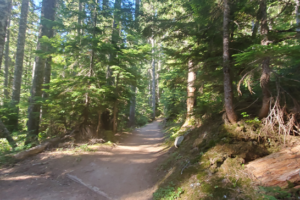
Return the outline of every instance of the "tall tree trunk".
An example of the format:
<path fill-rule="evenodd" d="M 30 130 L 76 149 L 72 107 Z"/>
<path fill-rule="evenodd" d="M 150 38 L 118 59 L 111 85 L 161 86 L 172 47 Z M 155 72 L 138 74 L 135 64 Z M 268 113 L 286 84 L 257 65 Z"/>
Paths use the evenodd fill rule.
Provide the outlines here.
<path fill-rule="evenodd" d="M 89 78 L 92 77 L 93 73 L 94 65 L 94 47 L 95 49 L 94 43 L 92 46 L 90 59 L 90 63 L 88 76 Z M 88 93 L 86 93 L 86 98 L 84 114 L 84 122 L 82 123 L 87 123 L 89 112 L 90 98 Z M 97 0 L 96 0 L 95 4 L 94 13 L 94 20 L 93 34 L 93 38 L 95 38 L 95 30 L 97 22 L 97 10 L 96 6 L 97 4 Z M 88 88 L 90 88 L 90 79 L 88 82 Z"/>
<path fill-rule="evenodd" d="M 1 70 L 3 55 L 5 43 L 5 39 L 7 24 L 7 19 L 9 15 L 8 13 L 9 5 L 9 0 L 0 0 L 0 70 Z"/>
<path fill-rule="evenodd" d="M 114 7 L 114 17 L 112 34 L 112 38 L 111 42 L 115 49 L 114 50 L 110 55 L 110 64 L 108 65 L 107 72 L 107 77 L 106 75 L 108 85 L 113 85 L 114 81 L 112 77 L 113 73 L 111 66 L 119 64 L 117 62 L 117 55 L 116 51 L 118 50 L 118 43 L 120 35 L 121 26 L 120 21 L 121 23 L 121 18 L 120 14 L 121 10 L 121 6 L 122 0 L 115 0 Z"/>
<path fill-rule="evenodd" d="M 229 5 L 228 0 L 224 0 L 224 10 L 223 31 L 223 64 L 224 84 L 224 100 L 226 113 L 228 118 L 231 123 L 235 124 L 237 120 L 237 116 L 234 110 L 233 105 L 233 92 L 231 79 L 230 74 L 229 52 L 229 21 L 230 9 Z"/>
<path fill-rule="evenodd" d="M 296 6 L 295 10 L 296 12 L 296 23 L 297 27 L 296 30 L 299 36 L 300 30 L 300 26 L 299 28 L 300 24 L 300 11 L 299 7 L 300 5 L 299 0 L 295 0 Z"/>
<path fill-rule="evenodd" d="M 81 14 L 82 10 L 82 0 L 79 0 L 79 9 L 78 7 L 79 11 L 78 20 L 78 25 L 77 32 L 78 38 L 81 34 L 81 16 L 82 12 Z"/>
<path fill-rule="evenodd" d="M 152 46 L 152 117 L 154 121 L 156 115 L 155 110 L 156 112 L 156 81 L 155 64 L 155 54 L 154 56 L 155 52 L 154 48 L 155 46 L 155 41 L 153 36 L 151 40 Z"/>
<path fill-rule="evenodd" d="M 21 87 L 22 79 L 23 66 L 24 52 L 26 33 L 27 24 L 27 20 L 29 5 L 29 0 L 22 0 L 21 13 L 19 24 L 18 42 L 17 45 L 16 57 L 14 75 L 13 85 L 12 92 L 12 106 L 14 110 L 15 114 L 13 118 L 11 120 L 10 125 L 16 129 L 17 129 L 18 125 L 18 119 L 19 109 L 17 106 L 20 100 Z"/>
<path fill-rule="evenodd" d="M 262 89 L 263 97 L 262 106 L 259 113 L 259 118 L 263 118 L 267 116 L 269 112 L 270 102 L 271 93 L 270 95 L 269 85 L 271 70 L 269 64 L 270 66 L 270 57 L 266 57 L 263 59 L 262 66 L 262 73 L 260 79 L 260 84 Z M 267 0 L 261 0 L 260 2 L 261 30 L 261 34 L 263 38 L 260 44 L 265 46 L 268 45 L 268 33 L 269 31 L 267 19 Z"/>
<path fill-rule="evenodd" d="M 195 85 L 196 77 L 196 73 L 194 68 L 193 63 L 194 62 L 190 61 L 188 63 L 188 72 L 187 89 L 187 113 L 186 120 L 183 126 L 188 126 L 189 124 L 189 123 L 193 117 L 194 113 L 193 112 L 195 101 L 195 93 L 196 89 Z"/>
<path fill-rule="evenodd" d="M 157 87 L 156 85 L 157 89 L 157 100 L 159 104 L 160 102 L 160 91 L 159 87 L 160 73 L 159 75 L 161 68 L 161 59 L 159 55 L 158 65 L 157 76 L 156 80 L 157 78 Z"/>
<path fill-rule="evenodd" d="M 118 122 L 117 124 L 118 117 L 118 97 L 119 93 L 118 95 L 119 90 L 118 92 L 119 88 L 119 74 L 118 72 L 116 79 L 116 86 L 115 93 L 116 99 L 114 103 L 113 110 L 113 132 L 116 133 L 117 131 Z"/>
<path fill-rule="evenodd" d="M 0 138 L 6 138 L 9 143 L 11 146 L 11 147 L 15 148 L 16 147 L 16 143 L 15 142 L 11 136 L 10 133 L 5 126 L 1 120 L 0 118 Z"/>
<path fill-rule="evenodd" d="M 135 125 L 135 116 L 136 100 L 136 86 L 132 85 L 134 86 L 131 86 L 131 89 L 133 93 L 133 96 L 131 97 L 130 104 L 129 122 L 129 127 L 131 127 Z"/>
<path fill-rule="evenodd" d="M 9 94 L 7 88 L 8 88 L 8 84 L 9 68 L 10 62 L 11 60 L 9 56 L 10 44 L 10 25 L 11 17 L 12 1 L 10 0 L 9 2 L 7 12 L 8 10 L 7 17 L 7 25 L 6 36 L 5 53 L 5 66 L 4 87 L 4 94 L 6 99 L 8 99 Z"/>
<path fill-rule="evenodd" d="M 130 107 L 129 122 L 129 126 L 131 127 L 135 125 L 135 117 L 136 101 L 136 86 L 134 85 L 130 87 L 132 88 L 131 89 L 134 95 L 131 98 L 130 103 Z M 139 9 L 139 0 L 136 0 L 135 3 L 135 26 L 136 30 L 138 29 L 138 25 Z M 136 70 L 136 66 L 135 65 L 134 70 Z"/>
<path fill-rule="evenodd" d="M 30 103 L 28 110 L 28 132 L 27 136 L 26 143 L 27 144 L 33 141 L 36 141 L 39 133 L 40 111 L 41 105 L 38 99 L 42 97 L 42 86 L 44 78 L 45 58 L 41 56 L 36 56 L 36 64 L 35 68 L 33 81 L 32 85 Z M 56 0 L 43 0 L 42 5 L 41 17 L 41 21 L 39 35 L 39 41 L 37 46 L 37 50 L 43 52 L 47 51 L 47 46 L 48 45 L 41 43 L 40 39 L 44 36 L 48 36 L 52 28 L 46 24 L 46 20 L 53 20 L 55 15 L 55 10 Z"/>
<path fill-rule="evenodd" d="M 112 78 L 113 72 L 111 66 L 115 65 L 119 65 L 117 57 L 117 52 L 119 48 L 118 45 L 120 35 L 121 27 L 121 8 L 122 0 L 115 0 L 114 7 L 114 17 L 112 34 L 112 38 L 111 42 L 115 49 L 114 50 L 110 55 L 110 64 L 108 65 L 107 74 L 107 81 L 108 85 L 113 85 L 115 82 L 116 90 L 115 88 L 116 99 L 113 105 L 113 111 L 112 115 L 113 117 L 112 121 L 113 129 L 114 133 L 117 129 L 117 106 L 118 100 L 117 94 L 118 96 L 117 88 L 118 90 L 118 79 L 117 81 L 119 74 L 115 80 Z"/>
<path fill-rule="evenodd" d="M 46 60 L 45 62 L 44 77 L 43 83 L 46 84 L 42 87 L 46 90 L 49 90 L 50 88 L 49 84 L 51 80 L 51 73 L 52 65 L 51 67 L 52 60 L 52 56 L 49 56 Z M 49 27 L 47 31 L 46 32 L 46 36 L 49 38 L 53 38 L 55 33 L 54 34 L 54 29 L 53 31 L 52 27 Z M 46 116 L 48 112 L 48 108 L 47 105 L 44 105 L 42 109 L 42 115 L 45 116 Z M 49 19 L 47 20 L 55 21 L 55 10 L 50 14 L 52 15 L 49 15 Z M 43 91 L 43 100 L 45 101 L 49 98 L 49 94 L 45 91 Z M 47 50 L 50 51 L 52 47 L 51 46 L 47 46 Z M 54 8 L 53 8 L 54 10 L 56 6 L 56 0 L 54 0 Z"/>

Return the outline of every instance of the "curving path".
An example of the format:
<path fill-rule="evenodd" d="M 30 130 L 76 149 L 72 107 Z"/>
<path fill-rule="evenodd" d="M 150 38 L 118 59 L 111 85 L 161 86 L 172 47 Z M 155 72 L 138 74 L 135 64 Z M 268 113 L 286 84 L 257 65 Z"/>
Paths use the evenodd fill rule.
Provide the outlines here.
<path fill-rule="evenodd" d="M 58 200 L 68 199 L 77 200 L 91 199 L 104 200 L 108 199 L 121 200 L 145 200 L 152 199 L 152 195 L 156 188 L 156 184 L 160 177 L 156 169 L 162 161 L 166 152 L 162 146 L 163 136 L 158 125 L 160 123 L 156 121 L 142 128 L 138 129 L 131 135 L 125 139 L 122 143 L 115 147 L 101 147 L 95 152 L 89 152 L 79 155 L 75 155 L 71 153 L 55 152 L 45 152 L 34 157 L 30 160 L 23 161 L 13 168 L 0 170 L 0 199 L 17 200 L 25 199 Z"/>

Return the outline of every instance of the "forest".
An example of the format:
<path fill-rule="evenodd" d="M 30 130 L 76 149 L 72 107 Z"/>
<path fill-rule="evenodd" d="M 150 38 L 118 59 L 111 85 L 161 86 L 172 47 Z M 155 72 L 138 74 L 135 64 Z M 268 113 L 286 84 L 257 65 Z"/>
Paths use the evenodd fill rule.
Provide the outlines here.
<path fill-rule="evenodd" d="M 173 143 L 178 136 L 185 135 L 188 129 L 195 132 L 221 123 L 223 128 L 216 127 L 215 132 L 234 132 L 237 139 L 248 135 L 246 140 L 270 145 L 274 142 L 278 152 L 284 146 L 289 145 L 291 136 L 297 141 L 300 134 L 300 77 L 300 19 L 299 0 L 113 0 L 0 0 L 0 155 L 0 164 L 7 162 L 6 154 L 17 153 L 37 146 L 48 140 L 74 133 L 76 141 L 87 141 L 94 138 L 100 138 L 114 143 L 115 134 L 133 130 L 161 118 L 165 133 L 166 143 Z M 206 140 L 204 151 L 198 143 L 192 151 L 198 151 L 202 155 L 226 137 L 211 135 L 212 140 Z M 246 163 L 274 152 L 264 153 L 262 149 L 257 157 L 245 158 Z"/>

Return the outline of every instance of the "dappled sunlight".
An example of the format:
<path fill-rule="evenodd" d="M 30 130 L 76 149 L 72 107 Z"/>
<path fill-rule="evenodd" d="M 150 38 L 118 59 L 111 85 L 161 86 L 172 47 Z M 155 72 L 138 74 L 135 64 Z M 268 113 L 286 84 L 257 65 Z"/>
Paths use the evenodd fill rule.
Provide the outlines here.
<path fill-rule="evenodd" d="M 75 151 L 76 148 L 66 149 L 58 149 L 54 151 L 45 152 L 24 161 L 13 168 L 0 171 L 0 185 L 7 191 L 11 191 L 8 185 L 17 181 L 19 185 L 27 185 L 21 190 L 25 192 L 47 185 L 52 188 L 56 185 L 60 186 L 62 191 L 67 191 L 67 187 L 96 188 L 95 194 L 101 199 L 101 194 L 104 194 L 114 199 L 130 200 L 141 199 L 150 199 L 156 188 L 157 181 L 161 178 L 157 170 L 158 164 L 162 161 L 162 157 L 167 153 L 169 148 L 163 146 L 162 134 L 157 129 L 158 123 L 154 122 L 141 129 L 140 132 L 135 131 L 133 135 L 127 138 L 118 145 L 94 145 L 88 146 L 80 151 Z M 153 127 L 155 132 L 147 132 L 143 130 L 152 130 Z M 93 192 L 92 188 L 88 191 Z M 73 176 L 73 180 L 69 179 Z M 78 183 L 79 179 L 81 183 Z"/>
<path fill-rule="evenodd" d="M 36 179 L 40 178 L 40 176 L 34 175 L 23 175 L 12 177 L 6 177 L 5 175 L 1 177 L 0 175 L 0 181 L 19 181 L 29 179 Z"/>

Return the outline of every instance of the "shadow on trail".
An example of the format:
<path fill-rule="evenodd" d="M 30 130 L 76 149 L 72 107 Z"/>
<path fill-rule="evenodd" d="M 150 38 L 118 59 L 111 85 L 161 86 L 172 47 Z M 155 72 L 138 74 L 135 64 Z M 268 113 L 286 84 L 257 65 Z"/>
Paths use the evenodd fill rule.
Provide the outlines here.
<path fill-rule="evenodd" d="M 105 147 L 100 147 L 100 151 L 75 153 L 71 151 L 69 152 L 45 152 L 22 162 L 18 163 L 16 167 L 4 170 L 0 170 L 0 193 L 1 199 L 50 199 L 76 199 L 107 199 L 105 196 L 97 194 L 86 187 L 69 179 L 68 174 L 76 177 L 86 184 L 97 188 L 112 199 L 136 199 L 143 200 L 152 199 L 152 194 L 155 190 L 155 185 L 160 178 L 157 172 L 156 168 L 162 161 L 166 150 L 160 145 L 163 141 L 163 137 L 158 126 L 158 122 L 154 122 L 136 131 L 118 146 L 114 148 L 109 146 Z"/>

